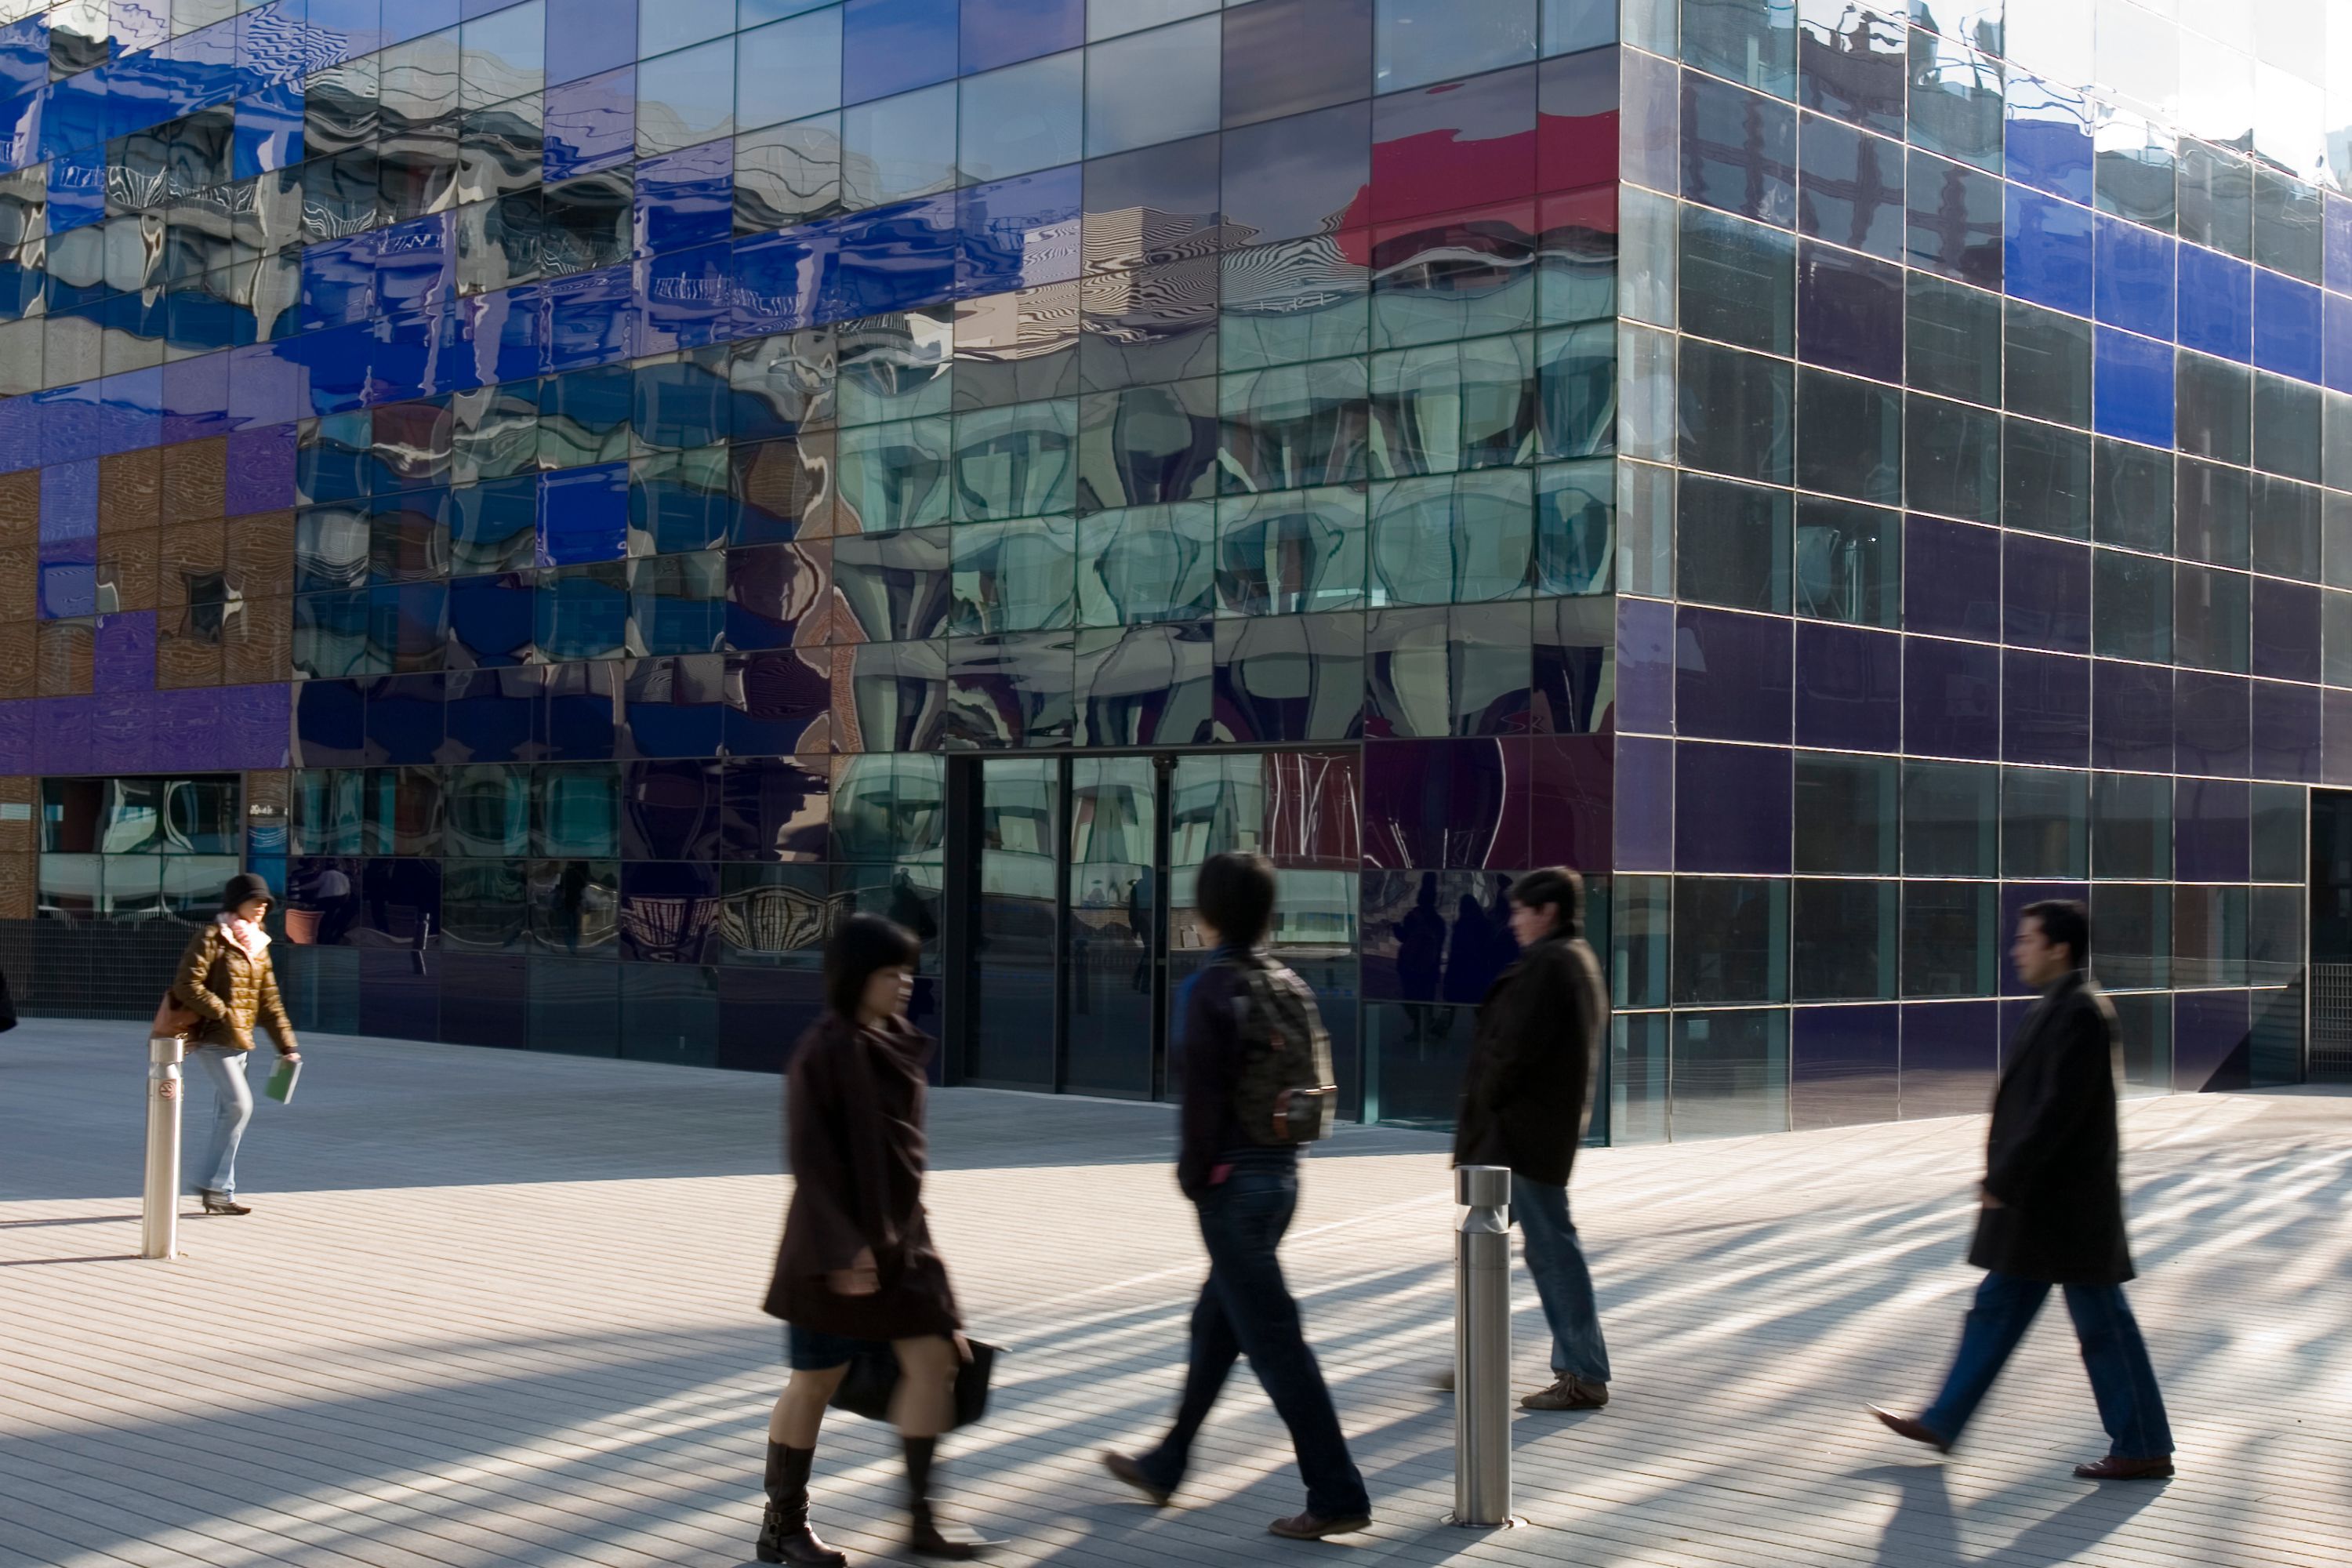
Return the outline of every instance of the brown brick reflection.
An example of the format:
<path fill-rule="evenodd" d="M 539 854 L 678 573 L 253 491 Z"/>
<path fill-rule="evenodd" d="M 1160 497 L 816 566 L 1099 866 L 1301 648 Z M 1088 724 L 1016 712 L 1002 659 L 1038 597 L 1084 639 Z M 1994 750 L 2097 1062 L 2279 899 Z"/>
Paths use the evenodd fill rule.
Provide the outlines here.
<path fill-rule="evenodd" d="M 232 685 L 282 681 L 290 679 L 292 604 L 289 598 L 275 597 L 246 600 L 224 619 L 222 651 L 222 683 Z"/>
<path fill-rule="evenodd" d="M 0 855 L 29 855 L 37 849 L 37 826 L 33 808 L 37 794 L 37 781 L 29 776 L 0 776 L 0 805 L 24 807 L 21 818 L 12 819 L 10 814 L 0 812 Z"/>
<path fill-rule="evenodd" d="M 35 660 L 36 625 L 30 618 L 0 622 L 0 700 L 31 698 L 38 693 Z"/>
<path fill-rule="evenodd" d="M 97 572 L 97 607 L 101 614 L 153 610 L 157 605 L 161 538 L 160 529 L 149 528 L 101 539 Z"/>
<path fill-rule="evenodd" d="M 0 621 L 31 620 L 37 613 L 37 544 L 29 542 L 0 543 Z"/>
<path fill-rule="evenodd" d="M 218 517 L 226 511 L 226 437 L 223 437 L 179 445 L 163 449 L 163 486 L 161 521 L 168 524 Z"/>
<path fill-rule="evenodd" d="M 160 524 L 163 465 L 161 449 L 147 448 L 100 458 L 99 471 L 98 525 L 101 538 L 110 533 L 153 529 Z"/>
<path fill-rule="evenodd" d="M 38 622 L 35 651 L 39 696 L 89 695 L 94 688 L 94 623 L 87 619 Z"/>
<path fill-rule="evenodd" d="M 219 641 L 193 632 L 184 616 L 174 616 L 169 628 L 159 627 L 156 653 L 156 679 L 159 689 L 173 689 L 222 685 L 223 650 Z"/>
<path fill-rule="evenodd" d="M 249 598 L 276 597 L 290 595 L 294 589 L 295 518 L 291 510 L 251 514 L 234 519 L 226 525 L 225 557 L 230 590 Z"/>
<path fill-rule="evenodd" d="M 0 542 L 37 542 L 39 513 L 40 471 L 36 468 L 0 476 Z"/>
<path fill-rule="evenodd" d="M 0 920 L 31 920 L 35 916 L 37 857 L 27 854 L 0 854 Z"/>
<path fill-rule="evenodd" d="M 206 579 L 217 579 L 225 568 L 225 525 L 217 519 L 202 521 L 168 525 L 163 530 L 158 602 L 159 609 L 174 616 L 190 604 L 192 591 L 201 594 Z"/>

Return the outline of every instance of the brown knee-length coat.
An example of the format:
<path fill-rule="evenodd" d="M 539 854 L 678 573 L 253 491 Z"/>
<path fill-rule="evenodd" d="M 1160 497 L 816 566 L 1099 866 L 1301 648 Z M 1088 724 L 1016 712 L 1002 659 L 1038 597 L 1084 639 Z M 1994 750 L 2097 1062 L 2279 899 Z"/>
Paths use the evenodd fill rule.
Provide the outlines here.
<path fill-rule="evenodd" d="M 889 1340 L 952 1333 L 961 1326 L 945 1265 L 931 1241 L 920 1194 L 928 1161 L 924 1122 L 932 1040 L 901 1019 L 879 1027 L 861 1027 L 830 1012 L 802 1037 L 788 1072 L 784 1111 L 786 1160 L 794 1185 L 764 1310 L 803 1328 L 861 1339 Z M 881 1288 L 872 1296 L 842 1296 L 829 1287 L 828 1275 L 845 1268 L 867 1247 L 874 1254 Z"/>

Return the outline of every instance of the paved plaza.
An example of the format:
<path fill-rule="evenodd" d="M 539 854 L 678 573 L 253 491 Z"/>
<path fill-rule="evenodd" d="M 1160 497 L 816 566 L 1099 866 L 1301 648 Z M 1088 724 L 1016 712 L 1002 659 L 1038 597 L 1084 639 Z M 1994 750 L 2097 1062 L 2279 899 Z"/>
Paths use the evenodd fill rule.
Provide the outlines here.
<path fill-rule="evenodd" d="M 1974 1273 L 1962 1263 L 1983 1125 L 1976 1117 L 1587 1154 L 1575 1186 L 1616 1364 L 1615 1402 L 1597 1415 L 1521 1415 L 1515 1431 L 1521 1530 L 1482 1536 L 1450 1530 L 1452 1412 L 1427 1378 L 1450 1353 L 1452 1209 L 1442 1140 L 1400 1130 L 1347 1131 L 1311 1161 L 1286 1261 L 1377 1503 L 1376 1529 L 1336 1544 L 1286 1544 L 1262 1531 L 1301 1496 L 1269 1406 L 1244 1374 L 1218 1409 L 1181 1506 L 1156 1512 L 1121 1496 L 1095 1466 L 1099 1448 L 1148 1440 L 1171 1407 L 1200 1251 L 1171 1175 L 1169 1110 L 959 1089 L 935 1100 L 932 1209 L 975 1332 L 1007 1349 L 988 1422 L 946 1444 L 950 1490 L 970 1520 L 1013 1541 L 1002 1562 L 1069 1568 L 1244 1563 L 2124 1565 L 2343 1563 L 2351 1535 L 2352 1099 L 2303 1092 L 2141 1100 L 2126 1110 L 2127 1173 L 2143 1278 L 2132 1289 L 2171 1404 L 2183 1473 L 2166 1485 L 2092 1487 L 2067 1473 L 2105 1446 L 2062 1310 L 2048 1309 L 1960 1452 L 1941 1462 L 1871 1425 L 1860 1401 L 1919 1402 L 1948 1355 Z M 32 1021 L 0 1043 L 0 1565 L 481 1568 L 499 1563 L 695 1568 L 749 1561 L 765 1414 L 781 1375 L 779 1330 L 756 1310 L 782 1212 L 774 1079 L 415 1043 L 318 1037 L 295 1105 L 260 1104 L 239 1171 L 251 1218 L 189 1218 L 179 1262 L 136 1261 L 143 1047 L 136 1026 Z M 898 1534 L 896 1445 L 885 1428 L 836 1415 L 818 1458 L 818 1525 L 859 1559 L 891 1559 Z M 1541 1318 L 1519 1275 L 1518 1384 L 1543 1379 Z M 191 1142 L 210 1111 L 201 1086 L 191 1095 Z"/>

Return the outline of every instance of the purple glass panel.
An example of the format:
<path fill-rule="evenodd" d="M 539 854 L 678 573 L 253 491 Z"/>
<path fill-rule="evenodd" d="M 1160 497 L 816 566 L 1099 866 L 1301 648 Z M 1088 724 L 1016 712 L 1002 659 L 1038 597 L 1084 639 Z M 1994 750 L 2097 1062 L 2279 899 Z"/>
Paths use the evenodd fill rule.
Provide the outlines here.
<path fill-rule="evenodd" d="M 2101 660 L 2094 664 L 2092 761 L 2094 767 L 2127 771 L 2170 772 L 2172 763 L 2173 705 L 2172 672 L 2163 668 Z"/>
<path fill-rule="evenodd" d="M 1999 991 L 2005 996 L 2027 996 L 2036 994 L 2018 974 L 2009 956 L 2009 946 L 2025 905 L 2051 899 L 2089 903 L 2090 886 L 2077 882 L 2003 883 L 2000 897 L 2000 924 L 1996 931 L 2000 948 Z M 2001 1031 L 2005 1039 L 2011 1030 L 2005 1022 Z"/>
<path fill-rule="evenodd" d="M 216 724 L 223 752 L 218 765 L 241 770 L 272 770 L 288 766 L 291 688 L 284 682 L 226 687 L 216 691 Z"/>
<path fill-rule="evenodd" d="M 2299 783 L 2323 783 L 2321 688 L 2259 680 L 2252 682 L 2250 770 L 2254 776 Z"/>
<path fill-rule="evenodd" d="M 228 765 L 220 728 L 221 695 L 215 689 L 197 688 L 151 693 L 151 721 L 155 736 L 155 756 L 179 758 L 179 765 L 197 769 L 215 769 Z"/>
<path fill-rule="evenodd" d="M 2179 881 L 2236 883 L 2251 879 L 2251 785 L 2234 781 L 2184 779 L 2178 782 L 2175 794 L 2175 878 Z"/>
<path fill-rule="evenodd" d="M 1902 1052 L 1899 1114 L 1903 1120 L 1978 1113 L 1990 1103 L 1999 1049 L 1999 1006 L 1992 1001 L 1905 1004 L 1902 1008 Z"/>
<path fill-rule="evenodd" d="M 2328 689 L 2323 692 L 2323 731 L 2324 742 L 2322 777 L 2328 784 L 2352 784 L 2352 691 Z"/>
<path fill-rule="evenodd" d="M 2012 649 L 2003 654 L 2003 757 L 2012 763 L 2080 767 L 2086 764 L 2090 737 L 2090 663 L 2088 659 Z"/>
<path fill-rule="evenodd" d="M 1791 735 L 1790 621 L 1717 610 L 1685 607 L 1677 611 L 1675 697 L 1678 732 L 1687 736 L 1787 744 Z"/>
<path fill-rule="evenodd" d="M 1529 816 L 1528 866 L 1568 865 L 1589 875 L 1604 874 L 1612 868 L 1613 745 L 1607 735 L 1541 735 L 1527 740 Z"/>
<path fill-rule="evenodd" d="M 2175 996 L 2173 1082 L 2175 1092 L 2221 1091 L 2249 1087 L 2251 993 L 2242 991 L 2179 993 Z"/>
<path fill-rule="evenodd" d="M 210 353 L 165 365 L 163 372 L 165 418 L 162 439 L 168 445 L 226 433 L 228 428 L 231 353 Z"/>
<path fill-rule="evenodd" d="M 1799 1007 L 1793 1012 L 1790 1047 L 1790 1123 L 1795 1130 L 1886 1121 L 1896 1119 L 1900 1014 L 1894 1005 L 1878 1005 Z"/>
<path fill-rule="evenodd" d="M 295 476 L 297 454 L 297 428 L 291 423 L 234 431 L 229 437 L 226 458 L 226 515 L 233 517 L 258 511 L 280 510 L 295 505 Z"/>
<path fill-rule="evenodd" d="M 148 691 L 154 687 L 156 627 L 153 611 L 101 616 L 96 626 L 94 661 L 94 689 L 99 692 Z"/>
<path fill-rule="evenodd" d="M 849 104 L 887 97 L 956 76 L 959 49 L 959 0 L 848 0 L 842 18 L 842 102 Z"/>
<path fill-rule="evenodd" d="M 635 83 L 633 65 L 548 89 L 545 99 L 542 178 L 550 184 L 626 161 L 635 152 Z"/>
<path fill-rule="evenodd" d="M 1835 624 L 1799 622 L 1795 637 L 1794 739 L 1800 746 L 1889 752 L 1900 747 L 1902 707 L 1901 639 L 1895 634 Z"/>
<path fill-rule="evenodd" d="M 299 341 L 250 345 L 229 351 L 229 420 L 236 426 L 277 424 L 311 414 L 312 398 L 307 358 Z"/>
<path fill-rule="evenodd" d="M 1681 871 L 1761 874 L 1784 873 L 1790 869 L 1792 829 L 1792 753 L 1780 749 L 1681 742 L 1675 748 L 1675 866 Z"/>
<path fill-rule="evenodd" d="M 635 55 L 638 0 L 547 0 L 545 14 L 545 80 L 551 88 L 632 62 Z"/>
<path fill-rule="evenodd" d="M 2283 679 L 2316 682 L 2321 679 L 2321 590 L 2315 585 L 2256 575 L 2252 581 L 2252 652 L 2253 674 Z"/>
<path fill-rule="evenodd" d="M 40 470 L 39 538 L 44 560 L 82 559 L 52 547 L 79 542 L 94 542 L 98 530 L 99 464 L 95 457 L 77 461 L 52 464 Z"/>
<path fill-rule="evenodd" d="M 1673 733 L 1674 717 L 1675 627 L 1674 607 L 1653 600 L 1624 598 L 1618 601 L 1616 689 L 1612 725 L 1619 731 L 1653 733 Z"/>
<path fill-rule="evenodd" d="M 91 719 L 95 700 L 85 695 L 41 700 L 31 705 L 35 708 L 33 751 L 36 772 L 45 773 L 87 773 L 94 770 L 94 748 Z"/>
<path fill-rule="evenodd" d="M 110 773 L 151 772 L 156 733 L 152 700 L 160 694 L 150 691 L 100 691 L 89 698 L 90 758 L 95 770 Z"/>
<path fill-rule="evenodd" d="M 41 458 L 41 408 L 35 396 L 27 395 L 0 401 L 0 471 L 15 471 L 37 465 Z"/>
<path fill-rule="evenodd" d="M 2177 672 L 2175 696 L 2175 772 L 2243 777 L 2250 764 L 2250 683 L 2243 678 L 2182 669 Z"/>
<path fill-rule="evenodd" d="M 38 772 L 35 756 L 37 716 L 42 705 L 37 700 L 0 700 L 0 773 L 20 775 Z"/>
<path fill-rule="evenodd" d="M 961 68 L 966 75 L 1080 46 L 1085 40 L 1085 0 L 963 0 L 961 15 Z"/>
<path fill-rule="evenodd" d="M 1914 514 L 1906 520 L 1903 552 L 1905 630 L 1990 640 L 2000 636 L 2001 536 L 1998 530 Z"/>
<path fill-rule="evenodd" d="M 1442 864 L 1451 779 L 1442 748 L 1446 742 L 1433 741 L 1370 742 L 1364 748 L 1365 829 L 1363 859 L 1367 869 L 1431 867 Z"/>
<path fill-rule="evenodd" d="M 1673 868 L 1674 744 L 1669 741 L 1622 735 L 1616 740 L 1613 827 L 1615 868 L 1621 871 L 1669 870 Z"/>
<path fill-rule="evenodd" d="M 1806 240 L 1800 250 L 1797 353 L 1809 363 L 1896 384 L 1902 380 L 1906 310 L 1904 271 L 1894 265 Z"/>
<path fill-rule="evenodd" d="M 2087 547 L 2036 535 L 2010 533 L 2003 536 L 2003 637 L 2010 643 L 2068 653 L 2090 652 L 2091 552 Z"/>
<path fill-rule="evenodd" d="M 2000 662 L 1999 648 L 1920 637 L 1906 637 L 1905 652 L 1905 750 L 1918 754 L 1991 760 L 1999 756 Z"/>

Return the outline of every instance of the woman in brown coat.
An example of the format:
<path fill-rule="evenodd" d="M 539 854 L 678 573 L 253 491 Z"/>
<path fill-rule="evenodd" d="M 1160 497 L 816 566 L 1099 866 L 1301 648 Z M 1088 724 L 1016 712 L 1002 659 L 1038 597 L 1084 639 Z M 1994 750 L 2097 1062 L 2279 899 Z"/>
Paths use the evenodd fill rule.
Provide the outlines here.
<path fill-rule="evenodd" d="M 199 1189 L 206 1214 L 246 1215 L 251 1210 L 234 1200 L 236 1156 L 254 1106 L 246 1074 L 257 1024 L 273 1037 L 282 1060 L 299 1060 L 299 1046 L 277 984 L 268 950 L 270 940 L 260 926 L 271 901 L 268 884 L 257 874 L 240 873 L 226 883 L 220 913 L 195 931 L 182 955 L 172 991 L 182 1005 L 199 1014 L 200 1021 L 188 1038 L 189 1055 L 213 1082 L 216 1108 L 212 1145 Z"/>
<path fill-rule="evenodd" d="M 928 1556 L 970 1560 L 993 1543 L 936 1519 L 929 1494 L 935 1443 L 952 1422 L 954 1381 L 965 1349 L 951 1286 L 929 1232 L 920 1194 L 928 1159 L 924 1127 L 927 1076 L 934 1044 L 905 1018 L 919 948 L 910 932 L 877 916 L 850 918 L 825 952 L 826 1014 L 800 1040 L 789 1071 L 785 1105 L 786 1158 L 795 1182 L 765 1310 L 785 1321 L 792 1377 L 771 1414 L 765 1479 L 767 1510 L 756 1550 L 760 1561 L 840 1568 L 848 1559 L 823 1543 L 810 1526 L 808 1486 L 821 1420 L 854 1355 L 888 1346 L 902 1372 L 890 1415 L 901 1433 L 909 1486 L 913 1551 Z"/>

